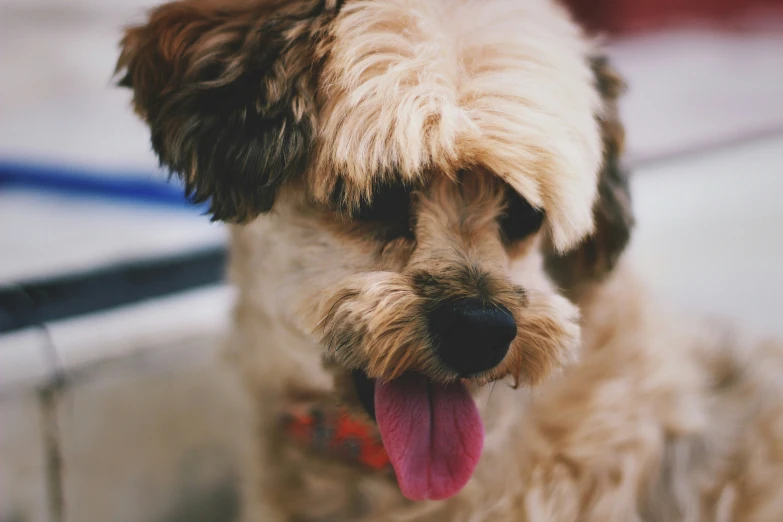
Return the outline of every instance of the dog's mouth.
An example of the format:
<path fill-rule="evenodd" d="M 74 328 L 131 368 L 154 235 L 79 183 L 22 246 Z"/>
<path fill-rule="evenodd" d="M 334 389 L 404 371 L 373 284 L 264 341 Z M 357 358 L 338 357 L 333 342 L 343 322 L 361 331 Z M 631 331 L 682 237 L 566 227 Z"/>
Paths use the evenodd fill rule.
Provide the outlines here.
<path fill-rule="evenodd" d="M 477 407 L 466 386 L 459 381 L 444 385 L 430 381 L 420 374 L 411 372 L 389 382 L 383 382 L 370 379 L 361 371 L 354 371 L 353 376 L 358 397 L 367 412 L 376 420 L 385 448 L 396 474 L 402 494 L 412 500 L 441 500 L 454 496 L 463 488 L 473 474 L 483 448 L 484 428 Z"/>

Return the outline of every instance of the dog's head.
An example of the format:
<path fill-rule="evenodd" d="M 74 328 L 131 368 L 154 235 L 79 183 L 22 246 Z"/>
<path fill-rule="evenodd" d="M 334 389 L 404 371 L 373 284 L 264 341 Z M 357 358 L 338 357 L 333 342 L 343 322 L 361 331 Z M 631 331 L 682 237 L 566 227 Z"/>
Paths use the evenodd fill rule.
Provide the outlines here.
<path fill-rule="evenodd" d="M 274 274 L 276 313 L 289 318 L 321 344 L 329 360 L 355 376 L 356 397 L 376 416 L 404 492 L 411 498 L 442 498 L 456 492 L 470 475 L 480 450 L 480 422 L 465 387 L 509 377 L 515 384 L 534 385 L 564 363 L 578 343 L 578 311 L 563 295 L 608 273 L 627 243 L 632 220 L 626 178 L 617 164 L 623 137 L 614 106 L 621 84 L 560 7 L 551 1 L 340 0 L 183 0 L 154 10 L 147 24 L 128 30 L 118 68 L 125 74 L 121 83 L 133 89 L 135 109 L 151 127 L 153 147 L 163 164 L 183 179 L 188 193 L 196 202 L 208 201 L 213 219 L 262 228 L 275 237 L 266 243 L 274 262 L 262 269 Z M 418 429 L 451 456 L 445 460 L 416 446 Z M 430 470 L 423 479 L 406 452 L 425 459 Z"/>

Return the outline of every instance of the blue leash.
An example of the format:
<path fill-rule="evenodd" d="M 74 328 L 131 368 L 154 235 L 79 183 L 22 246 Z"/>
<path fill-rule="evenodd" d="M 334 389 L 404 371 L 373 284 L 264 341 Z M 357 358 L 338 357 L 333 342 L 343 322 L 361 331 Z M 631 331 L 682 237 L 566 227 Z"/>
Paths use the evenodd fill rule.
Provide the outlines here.
<path fill-rule="evenodd" d="M 108 175 L 99 171 L 49 165 L 0 160 L 0 191 L 7 189 L 23 189 L 79 196 L 90 196 L 109 199 L 199 210 L 204 210 L 207 206 L 197 206 L 191 203 L 185 198 L 182 186 L 179 182 L 160 179 L 160 174 L 125 171 L 115 171 Z"/>

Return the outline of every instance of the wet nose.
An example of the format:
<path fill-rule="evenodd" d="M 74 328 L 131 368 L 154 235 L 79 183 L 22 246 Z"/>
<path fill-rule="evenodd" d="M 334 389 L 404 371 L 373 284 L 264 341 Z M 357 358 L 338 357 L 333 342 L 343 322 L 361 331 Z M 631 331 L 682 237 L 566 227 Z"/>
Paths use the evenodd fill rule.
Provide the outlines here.
<path fill-rule="evenodd" d="M 442 363 L 451 370 L 463 376 L 473 375 L 495 368 L 505 357 L 508 352 L 510 344 L 517 334 L 517 326 L 513 316 L 509 310 L 501 306 L 488 306 L 478 299 L 471 298 L 442 303 L 430 315 L 430 329 L 435 341 L 435 350 Z"/>

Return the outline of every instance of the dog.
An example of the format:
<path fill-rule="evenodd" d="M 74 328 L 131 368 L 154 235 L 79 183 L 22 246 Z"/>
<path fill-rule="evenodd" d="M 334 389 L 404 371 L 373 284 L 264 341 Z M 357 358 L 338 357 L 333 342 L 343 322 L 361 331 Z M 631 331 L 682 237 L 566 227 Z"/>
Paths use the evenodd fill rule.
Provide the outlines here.
<path fill-rule="evenodd" d="M 241 435 L 246 453 L 241 464 L 243 521 L 457 521 L 572 522 L 783 521 L 783 351 L 777 342 L 756 339 L 706 319 L 684 319 L 651 296 L 623 254 L 632 236 L 634 221 L 627 173 L 622 161 L 624 131 L 616 108 L 625 86 L 599 46 L 556 0 L 181 0 L 154 8 L 146 22 L 126 30 L 118 63 L 119 84 L 132 89 L 134 109 L 150 128 L 152 146 L 164 166 L 182 179 L 188 196 L 231 229 L 229 276 L 239 290 L 228 348 L 250 406 L 252 425 Z"/>

